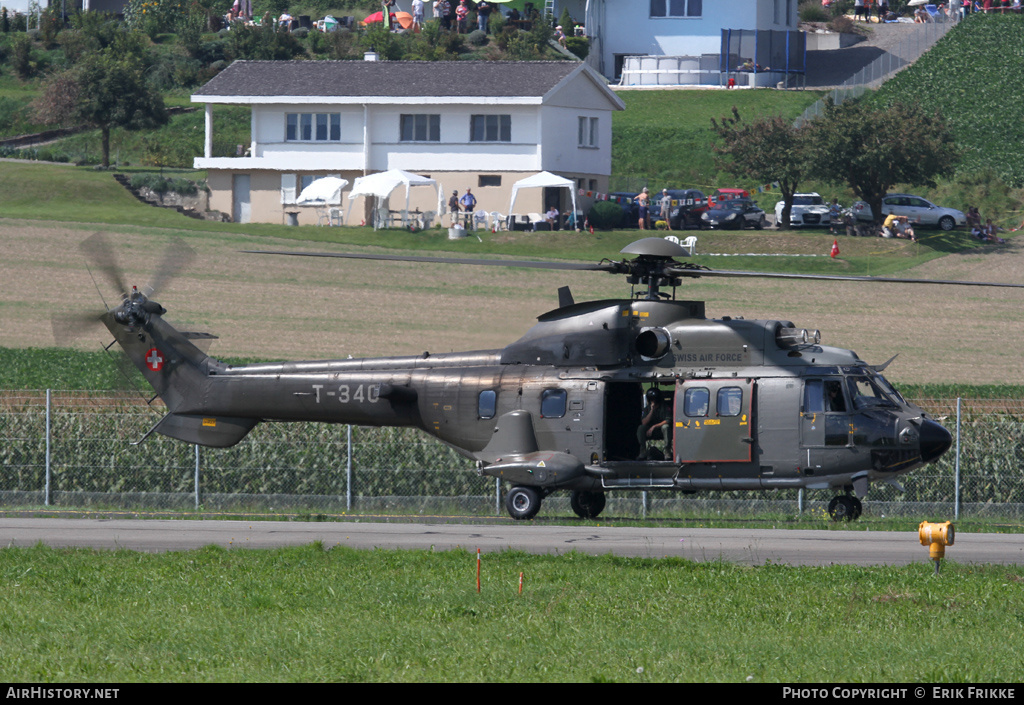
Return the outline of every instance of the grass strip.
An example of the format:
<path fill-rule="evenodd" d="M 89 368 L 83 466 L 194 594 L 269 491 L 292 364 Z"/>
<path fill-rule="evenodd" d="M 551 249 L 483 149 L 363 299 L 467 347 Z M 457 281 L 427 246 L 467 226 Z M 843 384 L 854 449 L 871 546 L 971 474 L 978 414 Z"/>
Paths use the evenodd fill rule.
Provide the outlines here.
<path fill-rule="evenodd" d="M 484 556 L 481 593 L 475 590 L 475 551 L 361 551 L 315 544 L 271 551 L 214 548 L 163 554 L 37 548 L 0 550 L 0 572 L 7 587 L 0 596 L 0 673 L 7 681 L 150 682 L 466 681 L 933 682 L 1002 682 L 1018 680 L 1022 663 L 1016 639 L 1024 621 L 1024 567 L 966 567 L 949 561 L 936 579 L 928 563 L 899 567 L 794 568 L 775 564 L 754 568 L 660 557 L 637 559 L 585 555 L 537 556 L 512 551 Z"/>

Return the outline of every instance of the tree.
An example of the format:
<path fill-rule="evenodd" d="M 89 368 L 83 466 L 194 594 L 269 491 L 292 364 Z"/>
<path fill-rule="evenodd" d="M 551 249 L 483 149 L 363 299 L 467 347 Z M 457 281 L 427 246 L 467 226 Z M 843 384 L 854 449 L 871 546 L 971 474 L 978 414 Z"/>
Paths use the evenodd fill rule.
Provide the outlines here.
<path fill-rule="evenodd" d="M 754 179 L 762 183 L 778 182 L 784 204 L 780 227 L 788 227 L 794 194 L 807 168 L 807 131 L 780 116 L 761 118 L 749 123 L 743 122 L 737 109 L 733 107 L 733 118 L 723 117 L 719 123 L 712 118 L 712 129 L 722 140 L 722 144 L 716 146 L 715 151 L 721 156 L 720 165 L 731 173 L 743 177 Z"/>
<path fill-rule="evenodd" d="M 859 198 L 868 203 L 876 223 L 882 220 L 882 198 L 896 184 L 908 184 L 935 187 L 934 177 L 952 175 L 960 157 L 951 132 L 943 116 L 937 112 L 929 113 L 915 104 L 896 103 L 882 108 L 874 108 L 862 100 L 849 100 L 838 106 L 828 100 L 823 114 L 810 124 L 809 138 L 814 154 L 810 175 L 835 183 L 846 183 Z"/>
<path fill-rule="evenodd" d="M 131 130 L 155 128 L 168 122 L 161 94 L 149 85 L 145 72 L 144 55 L 141 42 L 130 33 L 123 34 L 110 46 L 86 55 L 78 65 L 51 80 L 41 96 L 32 104 L 37 117 L 48 124 L 90 124 L 100 130 L 102 146 L 102 166 L 109 166 L 111 130 L 115 127 Z"/>

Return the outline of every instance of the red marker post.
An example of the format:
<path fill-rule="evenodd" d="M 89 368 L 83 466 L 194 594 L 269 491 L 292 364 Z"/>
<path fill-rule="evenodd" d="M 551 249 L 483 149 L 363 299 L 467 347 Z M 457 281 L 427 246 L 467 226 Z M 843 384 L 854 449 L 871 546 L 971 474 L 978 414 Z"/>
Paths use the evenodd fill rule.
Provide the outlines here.
<path fill-rule="evenodd" d="M 481 590 L 481 563 L 480 550 L 478 547 L 477 552 L 477 562 L 476 585 L 476 589 L 479 594 Z"/>

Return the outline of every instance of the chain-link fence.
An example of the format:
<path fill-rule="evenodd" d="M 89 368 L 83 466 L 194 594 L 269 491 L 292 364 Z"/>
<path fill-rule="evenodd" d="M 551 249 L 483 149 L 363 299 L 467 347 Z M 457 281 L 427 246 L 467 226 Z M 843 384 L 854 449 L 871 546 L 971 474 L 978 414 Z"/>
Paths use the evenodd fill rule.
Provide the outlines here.
<path fill-rule="evenodd" d="M 493 478 L 478 476 L 473 462 L 415 429 L 382 429 L 311 423 L 261 424 L 241 444 L 229 449 L 200 448 L 154 434 L 138 444 L 165 411 L 131 396 L 86 392 L 17 392 L 0 392 L 0 505 L 112 509 L 155 509 L 333 514 L 352 511 L 491 516 L 503 514 L 503 487 Z M 1024 400 L 919 400 L 954 433 L 954 446 L 939 462 L 900 478 L 901 487 L 875 483 L 864 505 L 865 516 L 923 515 L 1015 518 L 1024 514 Z M 606 512 L 619 516 L 665 516 L 710 513 L 823 513 L 834 491 L 785 491 L 702 493 L 693 496 L 670 492 L 611 492 Z M 570 513 L 566 492 L 545 499 L 544 514 Z"/>

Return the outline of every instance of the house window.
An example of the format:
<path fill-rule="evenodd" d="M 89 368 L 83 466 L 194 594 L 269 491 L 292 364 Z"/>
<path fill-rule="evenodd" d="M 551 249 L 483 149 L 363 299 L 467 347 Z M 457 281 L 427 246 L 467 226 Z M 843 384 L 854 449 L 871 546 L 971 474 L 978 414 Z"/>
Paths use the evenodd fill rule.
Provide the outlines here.
<path fill-rule="evenodd" d="M 286 141 L 341 141 L 341 113 L 286 113 Z"/>
<path fill-rule="evenodd" d="M 511 142 L 511 115 L 472 115 L 470 141 L 475 142 Z"/>
<path fill-rule="evenodd" d="M 693 18 L 702 16 L 702 0 L 650 0 L 650 18 Z"/>
<path fill-rule="evenodd" d="M 578 118 L 578 146 L 582 148 L 598 148 L 598 118 L 594 117 L 581 117 Z"/>
<path fill-rule="evenodd" d="M 502 183 L 502 179 L 501 175 L 478 175 L 478 187 L 500 187 Z"/>
<path fill-rule="evenodd" d="M 440 114 L 435 114 L 401 114 L 400 136 L 401 142 L 440 142 Z"/>

